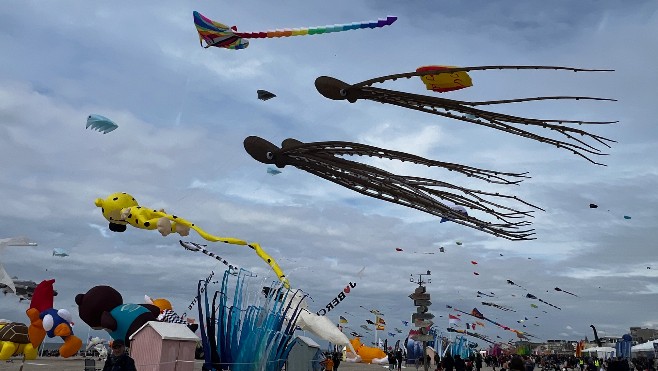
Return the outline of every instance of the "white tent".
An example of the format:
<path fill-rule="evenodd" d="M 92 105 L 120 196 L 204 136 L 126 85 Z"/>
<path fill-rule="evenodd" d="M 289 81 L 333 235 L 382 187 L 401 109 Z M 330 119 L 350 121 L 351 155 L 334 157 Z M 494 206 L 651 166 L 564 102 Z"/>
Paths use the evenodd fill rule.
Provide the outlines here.
<path fill-rule="evenodd" d="M 595 354 L 599 358 L 612 358 L 616 356 L 616 352 L 615 348 L 609 347 L 591 347 L 593 348 L 588 348 L 583 350 L 581 353 L 586 354 L 591 356 Z"/>
<path fill-rule="evenodd" d="M 658 340 L 654 340 L 633 346 L 631 349 L 632 352 L 654 352 L 654 343 L 658 343 Z"/>

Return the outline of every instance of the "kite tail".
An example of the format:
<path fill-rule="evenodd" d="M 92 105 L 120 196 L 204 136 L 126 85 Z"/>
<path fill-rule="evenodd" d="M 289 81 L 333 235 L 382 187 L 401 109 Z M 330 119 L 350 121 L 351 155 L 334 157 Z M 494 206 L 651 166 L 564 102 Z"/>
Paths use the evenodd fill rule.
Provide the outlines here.
<path fill-rule="evenodd" d="M 185 221 L 178 218 L 173 221 L 186 225 L 195 230 L 200 236 L 209 241 L 214 242 L 221 242 L 236 245 L 248 246 L 254 250 L 258 256 L 268 264 L 276 274 L 279 279 L 288 290 L 290 285 L 288 280 L 276 261 L 260 247 L 260 244 L 256 243 L 249 243 L 243 240 L 229 237 L 220 237 L 209 234 L 199 227 L 188 222 L 185 224 Z"/>
<path fill-rule="evenodd" d="M 279 279 L 283 284 L 285 288 L 290 289 L 290 285 L 288 279 L 279 266 L 276 261 L 263 250 L 258 243 L 249 243 L 248 246 L 255 250 L 256 254 L 268 264 L 277 275 Z"/>
<path fill-rule="evenodd" d="M 230 237 L 221 237 L 212 235 L 206 232 L 199 227 L 193 224 L 179 218 L 175 219 L 169 218 L 170 220 L 187 226 L 194 230 L 202 237 L 208 241 L 213 242 L 221 242 L 236 245 L 247 245 L 247 242 L 241 239 L 234 238 Z"/>
<path fill-rule="evenodd" d="M 248 246 L 256 251 L 257 255 L 260 257 L 269 265 L 286 288 L 290 288 L 288 280 L 276 261 L 263 250 L 258 243 L 249 243 L 244 240 L 230 237 L 221 237 L 209 234 L 196 225 L 182 218 L 162 212 L 157 212 L 156 214 L 162 217 L 164 217 L 173 222 L 190 228 L 197 232 L 201 237 L 210 242 L 221 242 L 234 245 Z"/>
<path fill-rule="evenodd" d="M 350 23 L 319 26 L 290 29 L 286 28 L 287 29 L 270 30 L 257 32 L 233 32 L 236 36 L 249 39 L 250 38 L 273 38 L 310 35 L 338 32 L 370 28 L 370 29 L 379 28 L 393 24 L 397 20 L 397 16 L 387 16 L 386 18 L 382 18 L 375 21 L 356 22 Z"/>
<path fill-rule="evenodd" d="M 173 223 L 185 226 L 196 231 L 200 236 L 209 241 L 214 242 L 222 242 L 230 244 L 239 245 L 247 245 L 246 241 L 240 239 L 228 237 L 221 237 L 212 235 L 206 232 L 202 229 L 193 223 L 187 220 L 175 215 L 169 214 L 161 210 L 162 211 L 155 211 L 151 213 L 159 218 L 165 218 Z M 153 220 L 149 220 L 153 225 L 149 228 L 145 229 L 155 229 L 155 223 Z M 172 232 L 176 232 L 175 229 L 172 224 Z"/>

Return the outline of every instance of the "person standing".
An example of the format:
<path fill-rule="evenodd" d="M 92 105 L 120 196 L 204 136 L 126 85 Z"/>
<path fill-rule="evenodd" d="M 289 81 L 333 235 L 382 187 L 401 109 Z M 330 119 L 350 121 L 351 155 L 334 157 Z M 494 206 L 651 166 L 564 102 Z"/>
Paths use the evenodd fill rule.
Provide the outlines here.
<path fill-rule="evenodd" d="M 112 350 L 111 355 L 107 359 L 105 363 L 102 371 L 136 371 L 136 367 L 134 361 L 126 352 L 125 344 L 123 340 L 118 339 L 113 341 L 111 346 Z"/>
<path fill-rule="evenodd" d="M 402 349 L 398 348 L 395 353 L 395 357 L 397 362 L 397 371 L 401 371 L 401 367 L 403 359 L 403 354 Z"/>
<path fill-rule="evenodd" d="M 327 352 L 326 354 L 325 352 L 325 360 L 320 363 L 324 366 L 325 371 L 333 371 L 334 366 L 333 361 L 331 354 L 332 353 Z"/>
<path fill-rule="evenodd" d="M 397 367 L 397 362 L 395 354 L 391 349 L 387 354 L 387 356 L 389 364 L 389 370 L 394 371 Z"/>
<path fill-rule="evenodd" d="M 337 351 L 336 351 L 332 353 L 333 367 L 334 371 L 337 371 L 342 359 L 342 353 Z"/>
<path fill-rule="evenodd" d="M 462 359 L 460 355 L 455 355 L 454 360 L 454 365 L 455 371 L 466 371 L 466 364 L 464 360 Z"/>
<path fill-rule="evenodd" d="M 447 355 L 443 357 L 443 367 L 445 370 L 446 371 L 453 371 L 454 365 L 454 361 L 453 357 L 449 354 L 447 354 Z"/>

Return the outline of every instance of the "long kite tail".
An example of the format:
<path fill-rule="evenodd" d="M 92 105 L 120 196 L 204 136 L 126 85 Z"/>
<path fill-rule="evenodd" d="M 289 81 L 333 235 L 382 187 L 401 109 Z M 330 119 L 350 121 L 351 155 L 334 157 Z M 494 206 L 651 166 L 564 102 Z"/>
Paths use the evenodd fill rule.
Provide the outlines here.
<path fill-rule="evenodd" d="M 379 28 L 391 25 L 397 20 L 397 16 L 389 16 L 375 20 L 320 26 L 287 29 L 281 29 L 253 32 L 238 32 L 236 27 L 231 27 L 203 16 L 198 12 L 194 10 L 193 15 L 196 28 L 199 34 L 200 40 L 206 41 L 207 47 L 213 46 L 222 47 L 230 49 L 243 49 L 247 47 L 249 43 L 246 39 L 257 38 L 271 38 L 312 35 L 346 31 L 370 28 L 370 29 Z"/>
<path fill-rule="evenodd" d="M 190 227 L 199 233 L 200 236 L 209 241 L 214 242 L 221 242 L 238 245 L 244 245 L 248 246 L 255 251 L 257 255 L 269 265 L 286 288 L 290 288 L 289 282 L 286 276 L 275 260 L 260 247 L 260 244 L 253 242 L 249 243 L 243 240 L 236 239 L 234 238 L 220 237 L 209 234 L 197 226 L 191 224 Z"/>
<path fill-rule="evenodd" d="M 279 279 L 286 288 L 290 290 L 290 285 L 288 279 L 281 269 L 278 265 L 276 261 L 272 258 L 262 249 L 258 243 L 249 243 L 248 246 L 255 250 L 256 254 L 268 263 Z"/>
<path fill-rule="evenodd" d="M 371 29 L 384 27 L 392 24 L 397 20 L 397 16 L 388 16 L 385 18 L 381 18 L 377 20 L 339 24 L 289 29 L 282 29 L 254 32 L 234 32 L 238 37 L 247 38 L 272 38 L 296 36 L 313 35 L 362 29 L 370 28 Z"/>
<path fill-rule="evenodd" d="M 194 229 L 200 236 L 209 241 L 214 242 L 221 242 L 238 245 L 244 245 L 248 246 L 255 251 L 257 255 L 269 265 L 286 288 L 290 288 L 289 282 L 286 276 L 275 260 L 260 247 L 260 244 L 256 243 L 249 243 L 243 240 L 234 238 L 214 236 L 206 232 L 196 225 L 190 225 L 190 228 Z"/>
<path fill-rule="evenodd" d="M 162 212 L 157 212 L 159 216 L 164 217 L 171 221 L 188 227 L 196 231 L 204 239 L 211 242 L 221 242 L 235 245 L 248 246 L 256 251 L 257 255 L 260 257 L 269 265 L 286 288 L 290 288 L 290 286 L 286 276 L 281 269 L 276 261 L 260 247 L 259 243 L 249 243 L 245 240 L 229 237 L 223 237 L 212 235 L 208 233 L 193 223 L 182 218 Z"/>
<path fill-rule="evenodd" d="M 208 245 L 202 245 L 197 243 L 191 242 L 187 242 L 180 240 L 179 242 L 186 250 L 200 252 L 215 259 L 219 261 L 225 265 L 229 268 L 229 272 L 236 275 L 239 268 L 231 264 L 226 260 L 218 255 L 204 248 Z"/>

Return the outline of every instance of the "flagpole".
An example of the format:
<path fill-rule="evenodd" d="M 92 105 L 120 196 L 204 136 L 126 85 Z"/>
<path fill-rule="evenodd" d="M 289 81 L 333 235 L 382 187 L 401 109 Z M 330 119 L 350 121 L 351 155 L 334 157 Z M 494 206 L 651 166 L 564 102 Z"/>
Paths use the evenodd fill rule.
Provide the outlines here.
<path fill-rule="evenodd" d="M 82 358 L 86 359 L 87 357 L 87 350 L 89 345 L 90 339 L 91 341 L 90 336 L 91 328 L 92 327 L 88 326 L 89 327 L 86 340 L 87 341 L 85 346 L 84 357 Z"/>
<path fill-rule="evenodd" d="M 378 335 L 379 321 L 378 315 L 373 313 L 375 316 L 375 341 L 376 347 L 378 347 L 379 349 L 380 344 L 380 340 Z"/>

